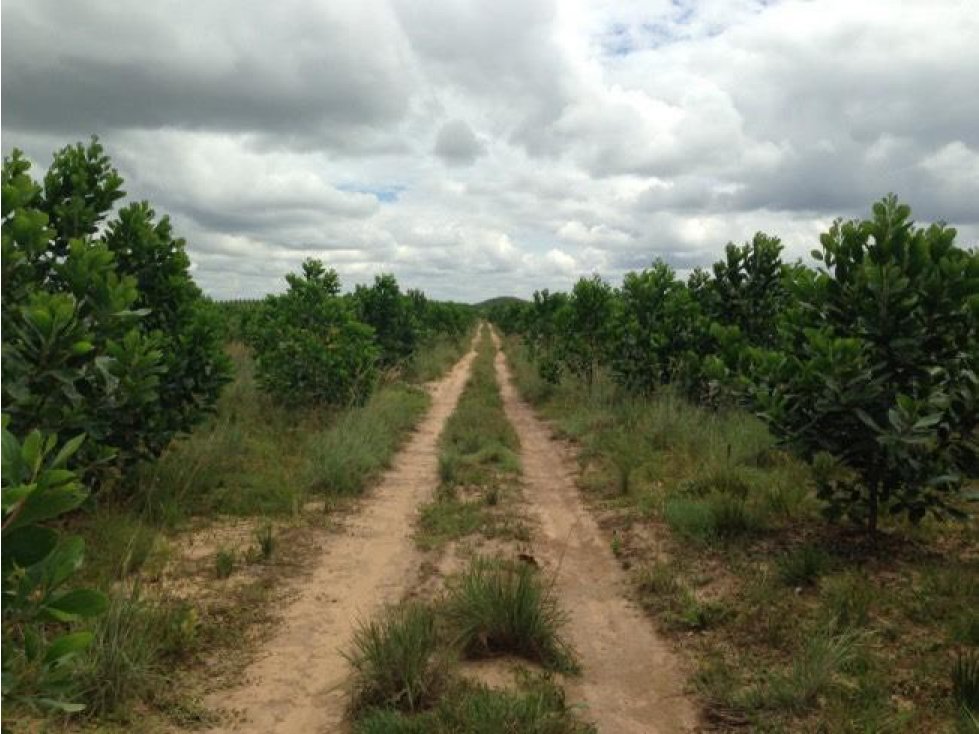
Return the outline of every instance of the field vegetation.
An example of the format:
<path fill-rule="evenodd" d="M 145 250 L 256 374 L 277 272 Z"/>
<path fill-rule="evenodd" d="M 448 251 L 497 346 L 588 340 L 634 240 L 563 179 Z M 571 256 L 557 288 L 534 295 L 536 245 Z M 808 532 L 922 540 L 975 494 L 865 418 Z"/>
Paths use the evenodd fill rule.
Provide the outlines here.
<path fill-rule="evenodd" d="M 476 308 L 433 301 L 386 273 L 344 291 L 338 273 L 314 258 L 286 277 L 286 291 L 257 300 L 214 303 L 194 284 L 185 243 L 147 201 L 121 204 L 123 182 L 97 139 L 62 148 L 39 180 L 19 151 L 4 160 L 2 178 L 2 616 L 4 725 L 12 730 L 204 727 L 217 721 L 202 696 L 242 671 L 252 647 L 272 630 L 289 579 L 302 578 L 323 542 L 384 472 L 428 409 L 458 395 L 462 374 L 453 370 L 448 393 L 426 387 L 477 344 L 468 381 L 438 441 L 437 480 L 413 527 L 420 577 L 401 602 L 363 620 L 345 651 L 352 673 L 348 715 L 356 732 L 592 732 L 566 696 L 562 683 L 586 670 L 566 633 L 569 614 L 532 552 L 535 529 L 522 488 L 521 447 L 497 384 L 495 336 L 485 327 L 475 340 Z M 663 261 L 627 275 L 617 288 L 596 274 L 579 280 L 568 293 L 538 291 L 531 301 L 497 298 L 479 306 L 505 335 L 505 351 L 520 392 L 577 450 L 580 489 L 608 533 L 608 552 L 631 574 L 634 599 L 693 662 L 689 686 L 702 700 L 706 725 L 718 730 L 852 732 L 977 732 L 979 708 L 979 252 L 958 245 L 954 228 L 915 225 L 909 208 L 890 195 L 874 205 L 869 219 L 834 223 L 811 253 L 816 266 L 783 262 L 781 241 L 764 233 L 725 250 L 723 259 L 682 279 Z M 472 666 L 502 662 L 510 669 L 506 686 L 482 680 Z M 425 446 L 417 466 L 434 472 L 431 433 Z"/>
<path fill-rule="evenodd" d="M 59 150 L 40 183 L 31 177 L 30 166 L 17 151 L 3 162 L 3 692 L 5 723 L 15 728 L 45 719 L 120 728 L 155 717 L 179 724 L 202 723 L 210 716 L 198 703 L 200 661 L 218 650 L 240 649 L 241 634 L 271 618 L 270 598 L 288 568 L 298 567 L 310 549 L 310 529 L 328 526 L 329 514 L 362 493 L 383 469 L 430 402 L 421 382 L 438 376 L 464 352 L 475 316 L 467 307 L 430 301 L 420 292 L 401 293 L 392 275 L 342 296 L 336 274 L 313 260 L 289 278 L 288 292 L 259 301 L 212 304 L 191 280 L 185 244 L 145 201 L 113 209 L 124 184 L 97 140 Z M 204 537 L 201 559 L 186 553 Z"/>
<path fill-rule="evenodd" d="M 598 278 L 582 279 L 569 294 L 539 292 L 531 304 L 497 307 L 494 318 L 509 332 L 507 351 L 521 391 L 579 450 L 580 484 L 608 530 L 613 551 L 634 574 L 636 597 L 661 626 L 700 661 L 691 683 L 700 693 L 713 726 L 758 731 L 973 731 L 976 713 L 968 692 L 978 649 L 979 531 L 971 511 L 976 495 L 977 316 L 979 309 L 979 255 L 954 246 L 955 231 L 941 226 L 916 228 L 906 207 L 891 197 L 875 205 L 872 220 L 836 224 L 821 240 L 818 269 L 780 263 L 778 240 L 760 234 L 743 247 L 729 246 L 725 260 L 682 281 L 663 263 L 627 276 L 618 290 Z"/>
<path fill-rule="evenodd" d="M 414 541 L 427 555 L 424 565 L 432 575 L 411 598 L 362 623 L 347 654 L 355 675 L 349 704 L 356 732 L 440 732 L 449 733 L 510 731 L 573 734 L 593 731 L 567 703 L 556 673 L 577 673 L 576 655 L 562 632 L 566 618 L 550 582 L 534 564 L 521 560 L 520 551 L 531 538 L 531 528 L 524 516 L 520 482 L 519 441 L 504 412 L 494 366 L 496 349 L 488 329 L 482 329 L 470 375 L 455 411 L 449 418 L 440 439 L 439 484 L 432 501 L 420 507 Z M 466 671 L 464 661 L 500 661 L 508 671 L 509 683 L 490 685 Z"/>

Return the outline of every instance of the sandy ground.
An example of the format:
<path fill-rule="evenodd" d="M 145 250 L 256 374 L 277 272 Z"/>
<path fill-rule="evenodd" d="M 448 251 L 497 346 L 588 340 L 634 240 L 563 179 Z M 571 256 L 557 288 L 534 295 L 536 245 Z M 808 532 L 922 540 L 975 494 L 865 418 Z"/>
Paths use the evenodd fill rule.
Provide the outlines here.
<path fill-rule="evenodd" d="M 609 543 L 581 501 L 575 484 L 576 466 L 574 457 L 565 445 L 552 439 L 548 428 L 518 396 L 502 351 L 497 351 L 496 368 L 507 415 L 519 435 L 524 473 L 524 494 L 540 521 L 534 544 L 534 553 L 544 572 L 555 578 L 555 591 L 569 617 L 567 633 L 580 655 L 582 674 L 579 679 L 569 679 L 566 687 L 570 702 L 585 704 L 584 717 L 594 722 L 602 734 L 667 734 L 696 731 L 698 722 L 695 705 L 685 696 L 682 685 L 687 678 L 669 644 L 658 636 L 648 619 L 626 599 L 628 580 L 612 554 Z"/>
<path fill-rule="evenodd" d="M 361 510 L 348 520 L 344 532 L 333 537 L 297 597 L 290 602 L 273 637 L 265 644 L 238 687 L 213 693 L 206 702 L 209 707 L 227 711 L 230 721 L 215 731 L 308 734 L 342 731 L 349 667 L 341 652 L 347 647 L 358 621 L 370 617 L 382 604 L 398 602 L 416 578 L 419 559 L 411 534 L 416 508 L 429 497 L 437 483 L 437 438 L 457 403 L 468 376 L 474 354 L 472 350 L 431 390 L 433 401 L 430 410 Z"/>

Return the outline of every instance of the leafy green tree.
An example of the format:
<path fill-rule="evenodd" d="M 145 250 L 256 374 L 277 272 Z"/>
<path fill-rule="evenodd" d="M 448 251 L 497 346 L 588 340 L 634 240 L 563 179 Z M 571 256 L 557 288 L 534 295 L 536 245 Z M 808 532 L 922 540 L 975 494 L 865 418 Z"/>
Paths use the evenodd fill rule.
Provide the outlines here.
<path fill-rule="evenodd" d="M 777 327 L 780 311 L 788 297 L 783 278 L 783 265 L 780 257 L 783 246 L 778 238 L 757 232 L 750 243 L 739 246 L 729 243 L 725 250 L 725 259 L 712 265 L 713 277 L 704 292 L 705 296 L 702 306 L 710 319 L 726 326 L 736 326 L 750 344 L 768 347 L 777 341 Z"/>
<path fill-rule="evenodd" d="M 325 268 L 321 260 L 309 259 L 302 264 L 302 275 L 290 274 L 286 276 L 289 287 L 285 294 L 268 296 L 250 320 L 248 339 L 256 355 L 256 376 L 262 388 L 281 402 L 291 405 L 344 405 L 362 402 L 374 388 L 380 354 L 372 328 L 356 319 L 353 304 L 340 296 L 340 282 L 336 272 Z"/>
<path fill-rule="evenodd" d="M 669 382 L 685 369 L 696 343 L 701 322 L 701 313 L 698 305 L 683 282 L 677 280 L 674 271 L 662 261 L 656 261 L 650 269 L 626 274 L 620 293 L 621 306 L 615 328 L 614 340 L 610 348 L 610 363 L 617 382 L 639 392 L 650 393 L 662 384 Z"/>
<path fill-rule="evenodd" d="M 358 319 L 373 328 L 375 339 L 380 349 L 380 361 L 382 366 L 391 366 L 405 361 L 411 357 L 418 345 L 419 329 L 415 314 L 425 308 L 417 292 L 413 298 L 403 295 L 395 277 L 389 273 L 376 276 L 372 286 L 357 285 L 353 297 Z"/>
<path fill-rule="evenodd" d="M 582 379 L 590 391 L 598 367 L 605 361 L 613 335 L 613 325 L 616 313 L 616 298 L 612 287 L 596 274 L 590 278 L 580 278 L 573 288 L 566 309 L 562 309 L 558 318 L 559 350 L 559 359 L 571 373 Z"/>
<path fill-rule="evenodd" d="M 212 408 L 231 368 L 222 350 L 219 333 L 203 297 L 191 279 L 183 241 L 172 238 L 168 219 L 156 221 L 147 203 L 130 205 L 109 221 L 113 204 L 123 196 L 122 181 L 95 139 L 88 145 L 76 144 L 57 152 L 41 186 L 30 177 L 30 165 L 17 150 L 4 161 L 2 180 L 2 236 L 3 410 L 10 415 L 13 432 L 23 435 L 36 428 L 49 433 L 87 433 L 82 465 L 102 468 L 94 477 L 105 478 L 109 467 L 123 470 L 139 460 L 157 456 L 176 433 L 188 430 Z"/>
<path fill-rule="evenodd" d="M 80 537 L 62 534 L 45 524 L 78 507 L 89 494 L 74 472 L 66 467 L 84 441 L 84 433 L 59 446 L 56 437 L 33 430 L 21 443 L 7 428 L 10 419 L 4 415 L 2 435 L 2 503 L 3 693 L 4 704 L 12 702 L 71 713 L 85 707 L 75 701 L 72 662 L 92 641 L 91 631 L 71 631 L 69 623 L 103 614 L 108 599 L 98 591 L 82 588 L 67 588 L 83 561 L 84 543 Z"/>
<path fill-rule="evenodd" d="M 568 296 L 564 293 L 552 293 L 547 289 L 533 293 L 533 300 L 526 312 L 526 337 L 529 347 L 531 358 L 537 361 L 539 374 L 549 383 L 556 383 L 560 380 L 561 366 L 559 347 L 563 342 L 564 335 L 562 324 L 568 319 Z"/>
<path fill-rule="evenodd" d="M 818 490 L 831 516 L 849 515 L 875 533 L 882 509 L 917 521 L 929 512 L 939 517 L 959 514 L 954 501 L 965 475 L 977 469 L 976 425 L 979 414 L 979 341 L 979 255 L 955 246 L 955 230 L 939 224 L 923 228 L 914 226 L 909 208 L 892 195 L 874 205 L 870 221 L 837 222 L 821 238 L 821 248 L 812 254 L 824 264 L 815 277 L 796 277 L 792 282 L 799 305 L 792 333 L 780 349 L 755 349 L 750 352 L 749 391 L 758 410 L 777 436 L 816 462 Z"/>

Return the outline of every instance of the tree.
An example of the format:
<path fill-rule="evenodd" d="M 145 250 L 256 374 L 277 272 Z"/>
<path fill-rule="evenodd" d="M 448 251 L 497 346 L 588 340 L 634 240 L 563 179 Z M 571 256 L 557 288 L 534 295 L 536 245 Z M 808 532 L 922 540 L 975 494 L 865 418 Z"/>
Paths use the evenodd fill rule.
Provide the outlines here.
<path fill-rule="evenodd" d="M 580 278 L 573 288 L 566 309 L 562 309 L 558 318 L 559 358 L 571 373 L 582 379 L 590 390 L 593 384 L 596 370 L 604 360 L 613 334 L 613 325 L 615 314 L 615 295 L 608 283 L 596 275 L 589 278 Z"/>
<path fill-rule="evenodd" d="M 374 284 L 369 287 L 358 284 L 353 296 L 358 319 L 373 328 L 376 342 L 380 349 L 380 361 L 383 366 L 391 366 L 405 361 L 411 357 L 418 345 L 418 323 L 414 317 L 416 310 L 424 310 L 424 304 L 419 300 L 417 291 L 413 299 L 402 294 L 395 277 L 389 273 L 375 276 Z"/>
<path fill-rule="evenodd" d="M 872 220 L 837 222 L 821 238 L 821 249 L 812 253 L 823 265 L 815 278 L 796 278 L 793 282 L 799 304 L 793 333 L 781 349 L 753 349 L 748 390 L 760 415 L 767 420 L 776 436 L 816 462 L 818 491 L 832 517 L 845 515 L 865 524 L 871 535 L 876 531 L 881 510 L 904 515 L 916 522 L 929 512 L 939 517 L 959 514 L 951 502 L 967 474 L 977 469 L 976 425 L 979 414 L 979 346 L 976 335 L 979 316 L 979 255 L 955 246 L 956 231 L 939 223 L 926 228 L 914 227 L 909 208 L 892 195 L 874 205 Z"/>
<path fill-rule="evenodd" d="M 670 381 L 685 368 L 698 335 L 700 323 L 700 309 L 683 282 L 677 280 L 672 269 L 662 261 L 656 261 L 650 269 L 626 274 L 620 293 L 621 308 L 618 315 L 610 359 L 613 372 L 618 382 L 638 392 L 650 393 L 660 385 Z"/>
<path fill-rule="evenodd" d="M 309 259 L 304 262 L 302 275 L 290 274 L 286 276 L 289 287 L 285 294 L 268 296 L 250 320 L 248 338 L 256 357 L 256 376 L 261 387 L 282 403 L 290 405 L 347 405 L 363 401 L 374 387 L 380 351 L 375 342 L 373 329 L 355 318 L 353 303 L 339 296 L 340 284 L 337 272 L 325 268 L 321 260 Z"/>
<path fill-rule="evenodd" d="M 127 206 L 108 222 L 113 204 L 123 196 L 122 181 L 95 138 L 90 144 L 69 146 L 56 153 L 41 187 L 30 177 L 30 165 L 17 150 L 3 162 L 2 305 L 3 337 L 3 407 L 16 434 L 25 435 L 35 428 L 50 433 L 87 433 L 81 464 L 93 479 L 105 479 L 109 466 L 124 470 L 139 460 L 158 456 L 175 434 L 188 430 L 212 408 L 231 370 L 206 301 L 190 277 L 184 241 L 173 238 L 167 217 L 156 223 L 154 211 L 144 202 Z"/>

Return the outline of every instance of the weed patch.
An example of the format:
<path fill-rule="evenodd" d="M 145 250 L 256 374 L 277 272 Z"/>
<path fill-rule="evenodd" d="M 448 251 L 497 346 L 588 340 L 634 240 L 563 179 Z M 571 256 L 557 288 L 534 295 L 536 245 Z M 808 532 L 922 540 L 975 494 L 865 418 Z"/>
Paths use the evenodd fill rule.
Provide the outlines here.
<path fill-rule="evenodd" d="M 455 641 L 467 656 L 479 658 L 504 653 L 511 653 L 561 672 L 574 672 L 577 668 L 574 652 L 560 633 L 566 619 L 556 599 L 535 568 L 525 563 L 508 563 L 477 557 L 451 587 L 445 602 L 445 613 Z"/>

